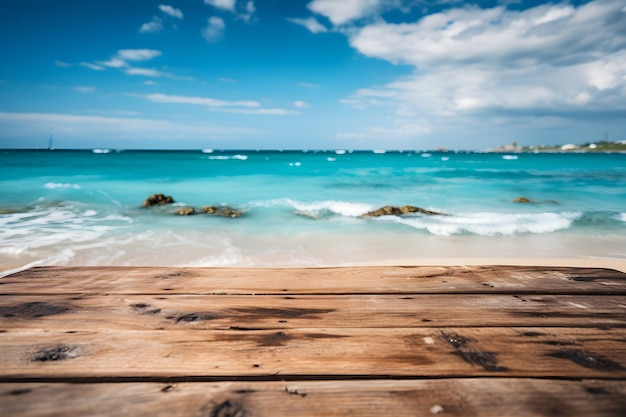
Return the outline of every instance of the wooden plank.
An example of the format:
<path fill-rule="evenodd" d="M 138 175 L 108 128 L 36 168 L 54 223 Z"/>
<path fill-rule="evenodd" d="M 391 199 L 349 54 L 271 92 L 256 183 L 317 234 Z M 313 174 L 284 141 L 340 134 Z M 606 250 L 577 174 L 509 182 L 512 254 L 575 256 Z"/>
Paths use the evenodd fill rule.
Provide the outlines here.
<path fill-rule="evenodd" d="M 505 377 L 626 378 L 626 329 L 530 328 L 363 329 L 302 329 L 283 331 L 211 331 L 190 329 L 186 332 L 154 331 L 105 331 L 95 328 L 91 331 L 69 333 L 41 330 L 8 331 L 0 334 L 0 362 L 1 376 L 5 381 L 18 378 L 186 377 L 260 377 L 275 378 L 320 375 L 329 378 L 355 375 L 376 376 L 470 377 L 475 376 Z"/>
<path fill-rule="evenodd" d="M 464 267 L 352 267 L 330 268 L 202 268 L 108 267 L 38 267 L 0 278 L 0 294 L 75 294 L 92 293 L 115 294 L 351 294 L 374 293 L 400 294 L 427 293 L 492 293 L 589 294 L 603 294 L 626 295 L 626 274 L 615 270 L 553 267 L 472 266 Z"/>
<path fill-rule="evenodd" d="M 623 417 L 626 413 L 626 383 L 622 381 L 590 380 L 575 381 L 489 378 L 485 379 L 459 379 L 394 381 L 386 380 L 364 381 L 316 381 L 185 383 L 49 384 L 44 383 L 0 384 L 0 415 L 22 417 L 124 416 L 131 417 L 209 416 L 224 417 L 274 417 L 279 416 L 302 417 L 314 416 L 339 417 L 351 415 L 376 417 L 385 416 L 407 417 L 440 415 L 498 417 L 567 416 Z"/>
<path fill-rule="evenodd" d="M 97 328 L 103 330 L 148 330 L 227 329 L 231 328 L 248 329 L 334 328 L 455 327 L 540 327 L 607 327 L 626 327 L 626 299 L 622 296 L 497 295 L 371 295 L 325 296 L 296 295 L 288 296 L 247 296 L 175 295 L 153 296 L 112 294 L 75 296 L 60 295 L 32 296 L 0 296 L 0 330 L 39 329 L 62 331 L 82 331 Z"/>

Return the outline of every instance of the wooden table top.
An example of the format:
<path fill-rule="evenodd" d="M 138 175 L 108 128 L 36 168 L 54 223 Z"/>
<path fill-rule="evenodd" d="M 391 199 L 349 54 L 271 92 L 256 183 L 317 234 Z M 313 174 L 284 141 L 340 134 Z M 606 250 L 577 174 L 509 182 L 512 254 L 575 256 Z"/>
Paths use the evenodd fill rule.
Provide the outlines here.
<path fill-rule="evenodd" d="M 51 267 L 38 267 L 0 278 L 0 416 L 196 416 L 221 417 L 286 416 L 430 416 L 436 414 L 459 416 L 626 416 L 626 274 L 614 270 L 586 268 L 490 266 L 421 267 L 261 268 Z"/>

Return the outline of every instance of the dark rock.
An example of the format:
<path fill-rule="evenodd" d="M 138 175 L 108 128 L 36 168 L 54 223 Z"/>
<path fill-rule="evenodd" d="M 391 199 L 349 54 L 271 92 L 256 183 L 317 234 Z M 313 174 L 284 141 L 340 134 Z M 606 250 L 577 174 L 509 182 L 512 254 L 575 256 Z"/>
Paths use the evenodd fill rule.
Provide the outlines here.
<path fill-rule="evenodd" d="M 295 211 L 294 214 L 307 218 L 315 220 L 317 220 L 321 217 L 319 215 L 311 212 L 301 211 Z"/>
<path fill-rule="evenodd" d="M 175 210 L 175 214 L 184 216 L 191 215 L 195 214 L 195 209 L 192 207 L 187 207 L 182 207 Z"/>
<path fill-rule="evenodd" d="M 166 196 L 163 194 L 153 194 L 147 198 L 144 202 L 142 206 L 143 207 L 148 207 L 158 205 L 162 205 L 174 203 L 174 199 L 170 196 Z"/>
<path fill-rule="evenodd" d="M 446 216 L 447 214 L 439 212 L 433 211 L 428 210 L 413 206 L 407 206 L 398 207 L 394 206 L 385 206 L 379 209 L 363 214 L 362 217 L 378 217 L 382 216 L 393 215 L 398 216 L 411 213 L 416 213 L 428 215 L 441 215 Z"/>
<path fill-rule="evenodd" d="M 205 206 L 199 210 L 205 213 L 212 215 L 234 218 L 242 216 L 244 214 L 243 211 L 234 209 L 230 207 L 226 206 L 221 207 L 217 206 Z"/>

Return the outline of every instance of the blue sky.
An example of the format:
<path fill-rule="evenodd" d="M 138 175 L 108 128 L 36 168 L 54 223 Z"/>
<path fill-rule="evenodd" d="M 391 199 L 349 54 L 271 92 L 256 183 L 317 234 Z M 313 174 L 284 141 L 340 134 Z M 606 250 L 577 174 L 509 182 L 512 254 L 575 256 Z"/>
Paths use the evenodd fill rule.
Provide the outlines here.
<path fill-rule="evenodd" d="M 0 25 L 0 148 L 46 147 L 50 133 L 57 148 L 107 148 L 324 149 L 433 149 L 441 146 L 456 149 L 484 149 L 514 141 L 524 145 L 578 143 L 603 139 L 626 140 L 626 0 L 573 1 L 569 2 L 416 0 L 80 0 L 22 0 L 3 3 Z"/>

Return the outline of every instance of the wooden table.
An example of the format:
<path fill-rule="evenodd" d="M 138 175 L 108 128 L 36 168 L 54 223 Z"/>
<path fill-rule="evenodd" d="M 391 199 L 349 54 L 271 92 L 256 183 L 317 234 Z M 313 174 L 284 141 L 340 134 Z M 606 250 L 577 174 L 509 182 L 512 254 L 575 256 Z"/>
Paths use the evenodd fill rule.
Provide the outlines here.
<path fill-rule="evenodd" d="M 436 414 L 464 416 L 626 416 L 626 274 L 612 270 L 551 267 L 486 266 L 482 267 L 359 267 L 304 269 L 157 268 L 147 267 L 40 267 L 0 278 L 0 416 L 195 416 L 220 417 L 291 416 L 431 416 Z"/>

